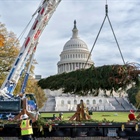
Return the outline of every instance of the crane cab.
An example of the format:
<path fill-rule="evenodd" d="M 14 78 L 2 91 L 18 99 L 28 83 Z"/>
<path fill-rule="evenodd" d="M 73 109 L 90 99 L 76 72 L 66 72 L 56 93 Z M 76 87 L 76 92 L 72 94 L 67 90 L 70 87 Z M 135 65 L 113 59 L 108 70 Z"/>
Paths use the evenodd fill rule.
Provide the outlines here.
<path fill-rule="evenodd" d="M 30 111 L 37 111 L 38 109 L 36 99 L 34 94 L 33 93 L 29 93 L 24 96 L 27 98 L 27 110 Z"/>

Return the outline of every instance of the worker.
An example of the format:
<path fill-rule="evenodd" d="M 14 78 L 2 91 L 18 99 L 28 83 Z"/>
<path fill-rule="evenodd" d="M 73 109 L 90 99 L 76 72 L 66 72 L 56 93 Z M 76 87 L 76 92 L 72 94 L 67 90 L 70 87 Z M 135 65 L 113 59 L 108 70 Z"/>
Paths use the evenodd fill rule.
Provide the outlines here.
<path fill-rule="evenodd" d="M 32 123 L 35 123 L 33 122 L 37 121 L 39 113 L 37 111 L 35 115 L 35 116 L 28 112 L 28 111 L 24 109 L 20 112 L 22 113 L 20 113 L 16 116 L 15 117 L 13 120 L 18 120 L 20 122 L 21 134 L 22 140 L 31 140 L 32 134 L 33 134 Z"/>
<path fill-rule="evenodd" d="M 130 110 L 130 112 L 128 116 L 129 120 L 129 121 L 133 121 L 136 120 L 136 116 L 135 115 L 134 110 Z"/>
<path fill-rule="evenodd" d="M 64 120 L 64 117 L 62 111 L 59 115 L 60 120 Z"/>
<path fill-rule="evenodd" d="M 21 131 L 22 140 L 31 140 L 31 136 L 33 133 L 32 125 L 32 121 L 30 120 L 28 115 L 26 114 L 22 115 L 21 118 L 22 120 L 20 125 Z"/>

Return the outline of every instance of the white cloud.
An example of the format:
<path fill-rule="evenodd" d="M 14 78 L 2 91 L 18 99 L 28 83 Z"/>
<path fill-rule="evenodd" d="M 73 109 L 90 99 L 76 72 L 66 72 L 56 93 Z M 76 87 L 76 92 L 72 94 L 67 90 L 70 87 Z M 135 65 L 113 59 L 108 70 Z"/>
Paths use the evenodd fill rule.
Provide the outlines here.
<path fill-rule="evenodd" d="M 73 26 L 73 22 L 76 18 L 77 22 L 77 27 L 79 31 L 79 36 L 83 41 L 87 43 L 89 50 L 91 49 L 96 38 L 102 23 L 105 16 L 105 8 L 106 0 L 62 0 L 49 22 L 41 36 L 38 47 L 36 52 L 35 57 L 38 63 L 36 66 L 35 73 L 40 74 L 44 77 L 51 75 L 57 74 L 57 63 L 60 59 L 59 55 L 63 49 L 64 44 L 71 38 Z M 139 16 L 140 10 L 140 0 L 108 0 L 108 12 L 109 18 L 113 27 L 115 34 L 123 55 L 125 62 L 135 62 L 139 63 L 140 59 L 139 55 L 140 49 L 140 36 L 139 32 L 140 28 L 140 20 Z M 22 32 L 31 18 L 32 14 L 34 13 L 40 2 L 39 0 L 0 0 L 0 21 L 6 24 L 7 29 L 13 31 L 18 36 Z M 118 63 L 122 64 L 122 60 L 108 21 L 106 18 L 106 21 L 95 45 L 92 54 L 92 58 L 96 65 L 118 64 Z M 20 41 L 23 42 L 24 39 Z"/>

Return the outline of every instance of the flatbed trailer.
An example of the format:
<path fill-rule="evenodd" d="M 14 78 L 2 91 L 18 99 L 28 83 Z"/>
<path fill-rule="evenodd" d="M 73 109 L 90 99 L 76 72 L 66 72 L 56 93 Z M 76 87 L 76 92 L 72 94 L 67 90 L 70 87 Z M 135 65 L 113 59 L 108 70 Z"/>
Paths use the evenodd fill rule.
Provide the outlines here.
<path fill-rule="evenodd" d="M 131 140 L 140 140 L 140 123 L 128 122 L 130 123 L 91 123 L 93 122 L 87 123 L 81 123 L 77 122 L 79 123 L 57 123 L 47 124 L 40 126 L 33 125 L 33 132 L 34 132 L 33 136 L 34 138 L 38 138 L 63 137 L 76 138 L 81 137 L 85 138 L 83 137 L 111 137 L 119 139 L 119 138 L 123 138 Z M 20 139 L 20 129 L 19 124 L 0 124 L 0 137 L 19 137 Z"/>

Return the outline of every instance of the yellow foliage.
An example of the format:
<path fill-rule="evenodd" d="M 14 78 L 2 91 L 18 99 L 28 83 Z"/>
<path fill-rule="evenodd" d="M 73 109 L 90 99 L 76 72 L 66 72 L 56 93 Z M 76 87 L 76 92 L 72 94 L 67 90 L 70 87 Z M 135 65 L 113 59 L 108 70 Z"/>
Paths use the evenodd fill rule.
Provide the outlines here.
<path fill-rule="evenodd" d="M 0 36 L 0 47 L 4 46 L 4 43 L 5 39 L 3 35 L 1 33 Z"/>
<path fill-rule="evenodd" d="M 38 107 L 41 108 L 46 100 L 46 99 L 45 95 L 44 90 L 43 90 L 37 85 L 37 81 L 34 79 L 29 79 L 27 85 L 26 89 L 26 93 L 34 93 L 37 101 Z"/>
<path fill-rule="evenodd" d="M 0 35 L 0 88 L 2 84 L 10 70 L 12 65 L 16 58 L 19 52 L 19 41 L 17 40 L 16 35 L 12 32 L 8 32 L 4 25 L 0 21 L 0 28 L 1 26 Z M 34 78 L 31 79 L 29 78 L 26 89 L 26 93 L 34 93 L 36 96 L 39 108 L 43 106 L 43 102 L 46 100 L 45 95 L 43 90 L 39 87 L 38 86 Z M 17 85 L 14 91 L 14 94 L 19 94 L 23 83 L 23 78 L 24 80 L 25 73 L 23 73 L 19 80 Z M 34 72 L 34 66 L 32 65 L 30 72 L 32 75 Z M 26 73 L 26 70 L 25 71 Z"/>

